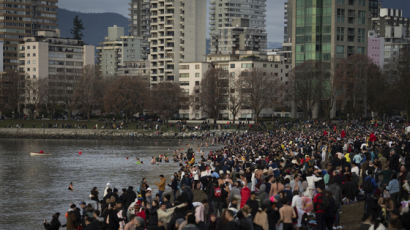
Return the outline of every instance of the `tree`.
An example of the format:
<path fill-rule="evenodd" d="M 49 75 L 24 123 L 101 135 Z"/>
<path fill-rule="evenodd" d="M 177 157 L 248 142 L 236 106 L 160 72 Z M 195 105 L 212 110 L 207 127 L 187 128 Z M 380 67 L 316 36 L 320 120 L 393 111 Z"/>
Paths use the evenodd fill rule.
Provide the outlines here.
<path fill-rule="evenodd" d="M 200 104 L 202 109 L 209 117 L 214 119 L 214 123 L 219 117 L 220 111 L 228 107 L 227 98 L 226 94 L 229 87 L 228 71 L 222 69 L 210 68 L 206 73 L 200 84 Z"/>
<path fill-rule="evenodd" d="M 81 40 L 82 40 L 83 36 L 83 34 L 82 32 L 84 29 L 83 23 L 81 19 L 76 15 L 73 20 L 73 28 L 71 30 L 71 34 L 72 34 L 74 39 Z"/>
<path fill-rule="evenodd" d="M 290 75 L 287 89 L 289 98 L 291 98 L 294 112 L 302 110 L 304 119 L 317 118 L 318 116 L 321 102 L 330 99 L 330 78 L 329 65 L 325 63 L 313 61 L 308 61 L 295 67 L 292 71 Z"/>
<path fill-rule="evenodd" d="M 25 99 L 24 94 L 25 80 L 24 76 L 15 71 L 12 70 L 0 75 L 0 112 L 9 115 L 15 114 L 20 115 L 21 108 L 23 104 Z"/>
<path fill-rule="evenodd" d="M 166 121 L 170 119 L 175 115 L 178 114 L 180 108 L 183 102 L 185 102 L 182 90 L 178 84 L 174 83 L 164 82 L 165 83 L 160 83 L 155 86 L 151 89 L 151 104 L 150 109 L 151 107 L 152 112 L 159 116 L 162 120 Z"/>
<path fill-rule="evenodd" d="M 340 102 L 341 111 L 350 114 L 354 118 L 367 117 L 368 105 L 368 84 L 375 75 L 378 75 L 380 71 L 376 65 L 374 65 L 368 57 L 364 55 L 354 55 L 338 61 L 333 82 L 335 91 L 336 101 Z"/>
<path fill-rule="evenodd" d="M 396 65 L 397 65 L 396 79 L 394 79 L 393 87 L 396 93 L 395 97 L 398 103 L 398 107 L 400 111 L 405 111 L 407 115 L 407 119 L 409 119 L 410 113 L 410 89 L 409 91 L 410 85 L 410 46 L 405 46 L 400 50 L 400 54 Z"/>
<path fill-rule="evenodd" d="M 139 77 L 122 76 L 118 76 L 111 79 L 107 81 L 105 89 L 104 100 L 104 106 L 105 112 L 111 114 L 119 116 L 123 114 L 127 120 L 131 116 L 137 113 L 142 113 L 147 105 L 147 99 L 149 83 L 144 81 Z"/>
<path fill-rule="evenodd" d="M 87 116 L 87 119 L 90 119 L 92 111 L 98 109 L 102 110 L 103 99 L 104 91 L 104 84 L 103 80 L 100 75 L 95 66 L 86 66 L 83 70 L 83 74 L 78 82 L 75 86 L 72 96 L 72 101 L 74 109 L 78 109 L 81 113 Z"/>
<path fill-rule="evenodd" d="M 229 109 L 232 115 L 233 120 L 233 124 L 235 124 L 236 118 L 241 108 L 242 104 L 242 99 L 240 93 L 240 83 L 238 79 L 232 79 L 230 80 L 229 99 Z"/>
<path fill-rule="evenodd" d="M 257 69 L 253 69 L 249 71 L 244 71 L 240 74 L 239 78 L 240 86 L 240 97 L 242 101 L 242 107 L 246 109 L 248 108 L 252 110 L 254 119 L 257 124 L 261 112 L 263 109 L 272 108 L 273 104 L 272 103 L 273 99 L 276 98 L 279 93 L 280 83 L 273 75 L 269 75 L 262 71 Z"/>

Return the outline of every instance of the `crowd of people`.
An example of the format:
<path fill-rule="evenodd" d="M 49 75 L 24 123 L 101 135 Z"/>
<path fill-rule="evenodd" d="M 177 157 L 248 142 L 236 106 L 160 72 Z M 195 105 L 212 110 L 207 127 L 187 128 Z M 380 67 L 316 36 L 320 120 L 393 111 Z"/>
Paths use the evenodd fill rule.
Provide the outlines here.
<path fill-rule="evenodd" d="M 361 204 L 361 210 L 354 210 L 355 215 L 362 215 L 362 222 L 356 224 L 358 230 L 410 229 L 409 197 L 410 139 L 406 134 L 404 124 L 376 122 L 342 122 L 337 125 L 319 122 L 305 122 L 293 124 L 278 124 L 274 130 L 267 132 L 247 132 L 219 137 L 218 142 L 224 146 L 216 151 L 195 153 L 192 148 L 179 157 L 180 162 L 179 167 L 168 182 L 165 176 L 161 174 L 157 183 L 143 179 L 134 190 L 133 186 L 122 189 L 121 193 L 109 183 L 101 195 L 95 186 L 90 193 L 90 204 L 81 203 L 79 208 L 72 204 L 66 214 L 66 226 L 68 230 L 81 229 L 92 230 L 96 229 L 119 230 L 141 229 L 164 230 L 265 230 L 316 229 L 321 230 L 344 229 L 341 225 L 342 205 Z M 44 222 L 45 229 L 60 229 L 57 212 L 50 223 Z"/>

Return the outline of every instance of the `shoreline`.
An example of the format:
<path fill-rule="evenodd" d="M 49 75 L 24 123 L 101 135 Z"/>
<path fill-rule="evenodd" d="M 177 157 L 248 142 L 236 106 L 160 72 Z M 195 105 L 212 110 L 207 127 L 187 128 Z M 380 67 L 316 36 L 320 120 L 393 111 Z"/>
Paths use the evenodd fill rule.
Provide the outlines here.
<path fill-rule="evenodd" d="M 47 128 L 0 128 L 0 138 L 17 138 L 40 139 L 131 139 L 129 140 L 151 138 L 164 139 L 186 139 L 205 136 L 213 136 L 218 137 L 228 133 L 246 132 L 243 130 L 236 130 L 232 129 L 228 130 L 193 131 L 185 132 L 165 132 L 155 131 L 133 130 L 122 130 L 100 129 L 69 129 Z"/>

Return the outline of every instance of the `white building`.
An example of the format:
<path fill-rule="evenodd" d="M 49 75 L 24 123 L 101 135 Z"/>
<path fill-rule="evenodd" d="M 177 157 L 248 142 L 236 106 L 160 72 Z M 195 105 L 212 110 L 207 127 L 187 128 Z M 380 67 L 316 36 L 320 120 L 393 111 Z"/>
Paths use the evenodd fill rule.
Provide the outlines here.
<path fill-rule="evenodd" d="M 242 72 L 256 69 L 275 79 L 277 83 L 286 85 L 288 81 L 289 73 L 291 70 L 291 64 L 283 61 L 277 62 L 267 60 L 267 56 L 260 56 L 262 60 L 253 60 L 247 57 L 253 56 L 251 52 L 245 52 L 240 55 L 208 55 L 208 62 L 181 63 L 179 70 L 181 87 L 185 92 L 189 94 L 190 100 L 195 102 L 199 102 L 200 85 L 207 72 L 212 66 L 226 70 L 229 77 L 229 83 L 233 88 L 232 83 L 238 79 Z M 207 118 L 207 114 L 203 112 L 197 103 L 191 103 L 189 108 L 180 111 L 180 116 L 191 120 Z M 290 113 L 280 110 L 279 112 L 277 108 L 269 108 L 262 110 L 260 116 L 263 117 L 282 116 L 280 117 L 290 116 Z M 246 109 L 242 109 L 237 116 L 236 119 L 252 119 L 253 115 L 253 111 Z M 229 107 L 232 105 L 226 104 L 226 110 L 220 111 L 220 118 L 232 121 L 233 117 Z M 227 101 L 228 101 L 230 90 L 227 90 Z"/>
<path fill-rule="evenodd" d="M 380 56 L 384 58 L 383 67 L 384 71 L 390 74 L 394 72 L 395 64 L 400 54 L 400 50 L 405 46 L 410 45 L 410 19 L 403 16 L 403 11 L 399 9 L 381 8 L 380 12 L 378 17 L 372 18 L 372 27 L 377 37 L 383 39 L 384 49 L 383 48 L 384 53 Z"/>
<path fill-rule="evenodd" d="M 179 67 L 179 80 L 180 86 L 185 94 L 189 96 L 190 100 L 190 106 L 187 108 L 182 108 L 180 111 L 180 118 L 187 118 L 191 120 L 199 120 L 207 116 L 201 110 L 198 104 L 199 102 L 200 84 L 206 73 L 210 67 L 210 63 L 204 62 L 194 62 L 192 63 L 181 63 Z"/>
<path fill-rule="evenodd" d="M 98 57 L 99 65 L 101 72 L 104 76 L 113 76 L 118 74 L 117 72 L 121 67 L 125 66 L 125 63 L 132 62 L 143 59 L 142 44 L 142 40 L 140 37 L 132 36 L 124 36 L 124 27 L 120 27 L 116 26 L 108 27 L 108 35 L 105 39 L 105 41 L 101 43 L 101 46 L 97 47 L 98 53 Z"/>
<path fill-rule="evenodd" d="M 30 80 L 32 86 L 37 86 L 36 83 L 41 79 L 47 79 L 48 84 L 49 100 L 55 103 L 67 103 L 73 92 L 75 86 L 83 72 L 83 67 L 90 65 L 95 65 L 95 47 L 91 45 L 84 45 L 82 41 L 69 38 L 60 38 L 58 32 L 39 31 L 37 37 L 26 37 L 22 43 L 18 46 L 19 53 L 18 54 L 19 63 L 18 68 L 19 72 L 23 74 Z M 34 88 L 30 88 L 26 93 L 26 102 L 33 103 L 38 99 L 38 91 Z"/>
<path fill-rule="evenodd" d="M 176 0 L 172 1 L 166 0 L 151 0 L 150 7 L 151 28 L 149 41 L 150 43 L 150 53 L 149 57 L 151 73 L 150 78 L 151 85 L 166 81 L 171 82 L 178 81 L 178 71 L 180 62 L 196 62 L 205 60 L 206 44 L 206 1 L 190 0 Z"/>

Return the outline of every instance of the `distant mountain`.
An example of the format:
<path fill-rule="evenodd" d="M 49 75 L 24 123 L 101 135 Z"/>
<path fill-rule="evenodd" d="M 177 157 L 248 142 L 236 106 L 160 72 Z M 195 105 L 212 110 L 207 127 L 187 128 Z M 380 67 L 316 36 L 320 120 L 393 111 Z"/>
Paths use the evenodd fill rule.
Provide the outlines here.
<path fill-rule="evenodd" d="M 125 34 L 128 34 L 128 30 L 129 22 L 127 18 L 119 14 L 115 13 L 84 13 L 71 11 L 64 9 L 58 9 L 58 28 L 60 29 L 62 37 L 72 37 L 70 32 L 72 27 L 72 21 L 77 14 L 82 21 L 84 26 L 84 39 L 85 43 L 98 46 L 100 42 L 102 42 L 107 35 L 107 27 L 115 25 L 125 28 Z"/>

